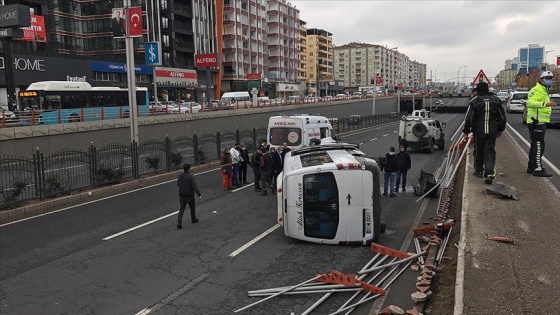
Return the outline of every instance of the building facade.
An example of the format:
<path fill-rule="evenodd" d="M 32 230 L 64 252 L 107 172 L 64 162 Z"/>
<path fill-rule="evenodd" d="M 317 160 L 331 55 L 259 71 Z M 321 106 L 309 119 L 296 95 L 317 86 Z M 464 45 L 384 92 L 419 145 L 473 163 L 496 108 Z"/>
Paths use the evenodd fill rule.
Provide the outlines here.
<path fill-rule="evenodd" d="M 126 87 L 127 81 L 125 68 L 126 54 L 124 38 L 113 38 L 111 26 L 112 8 L 120 8 L 124 6 L 123 0 L 108 1 L 90 0 L 72 1 L 46 0 L 4 0 L 5 4 L 23 4 L 31 7 L 31 13 L 42 18 L 45 37 L 38 40 L 27 41 L 11 40 L 13 57 L 11 61 L 0 59 L 0 103 L 6 103 L 4 63 L 11 62 L 14 66 L 14 80 L 17 90 L 24 89 L 33 82 L 41 80 L 79 80 L 88 82 L 94 86 L 107 86 Z M 194 58 L 193 4 L 178 0 L 131 0 L 131 6 L 142 6 L 143 36 L 134 38 L 134 53 L 137 85 L 150 88 L 150 93 L 153 94 L 153 81 L 158 82 L 160 97 L 167 99 L 194 99 L 194 93 L 198 86 Z M 145 67 L 144 42 L 161 39 L 162 55 L 162 68 Z M 4 47 L 0 47 L 4 56 Z"/>
<path fill-rule="evenodd" d="M 335 78 L 344 82 L 345 86 L 348 90 L 357 90 L 361 87 L 369 87 L 374 85 L 375 77 L 381 76 L 381 86 L 389 91 L 396 90 L 399 84 L 402 84 L 404 88 L 424 87 L 426 80 L 426 65 L 415 61 L 411 61 L 409 57 L 404 54 L 397 51 L 397 47 L 391 48 L 380 45 L 353 42 L 345 45 L 334 47 L 334 72 Z"/>
<path fill-rule="evenodd" d="M 223 0 L 223 14 L 218 10 L 218 19 L 221 15 L 223 24 L 222 33 L 218 36 L 218 40 L 222 39 L 221 56 L 221 88 L 222 92 L 231 91 L 248 91 L 247 80 L 247 74 L 260 74 L 262 79 L 268 72 L 268 65 L 263 61 L 268 60 L 267 31 L 268 27 L 267 22 L 267 6 L 268 4 L 266 0 L 249 0 L 245 1 L 227 0 Z M 220 32 L 219 26 L 217 31 Z"/>
<path fill-rule="evenodd" d="M 333 54 L 332 33 L 321 29 L 312 28 L 306 30 L 306 40 L 307 66 L 308 90 L 308 95 L 317 95 L 322 96 L 327 91 L 321 87 L 320 81 L 329 81 L 333 80 Z"/>
<path fill-rule="evenodd" d="M 538 44 L 530 44 L 526 47 L 520 47 L 518 51 L 519 65 L 519 74 L 523 74 L 535 72 L 540 72 L 540 70 L 545 61 L 544 59 L 545 51 L 545 47 Z"/>
<path fill-rule="evenodd" d="M 299 24 L 298 40 L 299 58 L 298 75 L 298 79 L 301 83 L 308 84 L 307 65 L 307 45 L 306 41 L 307 27 L 306 22 L 300 19 Z"/>

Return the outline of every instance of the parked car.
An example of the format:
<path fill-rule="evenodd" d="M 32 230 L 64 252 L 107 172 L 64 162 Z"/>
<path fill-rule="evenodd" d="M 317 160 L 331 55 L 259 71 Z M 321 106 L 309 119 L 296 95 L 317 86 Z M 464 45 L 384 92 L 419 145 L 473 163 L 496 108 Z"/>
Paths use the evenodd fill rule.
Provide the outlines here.
<path fill-rule="evenodd" d="M 3 108 L 1 108 L 0 117 L 1 123 L 7 127 L 12 127 L 21 126 L 22 121 L 19 115 L 13 112 Z"/>
<path fill-rule="evenodd" d="M 333 101 L 333 96 L 328 95 L 326 96 L 322 99 L 322 101 L 327 102 Z"/>
<path fill-rule="evenodd" d="M 190 113 L 197 113 L 201 110 L 202 106 L 199 103 L 195 102 L 181 102 L 180 101 L 179 106 L 171 108 L 169 113 L 175 114 L 179 113 L 183 114 Z"/>
<path fill-rule="evenodd" d="M 345 94 L 338 94 L 334 97 L 338 100 L 342 100 L 347 99 L 348 96 Z"/>
<path fill-rule="evenodd" d="M 523 101 L 526 101 L 528 96 L 528 92 L 520 91 L 515 91 L 517 92 L 513 92 L 507 102 L 506 109 L 507 113 L 514 112 L 523 112 L 524 106 Z"/>
<path fill-rule="evenodd" d="M 353 92 L 351 96 L 351 99 L 359 99 L 363 97 L 361 96 L 363 96 L 361 92 Z"/>
<path fill-rule="evenodd" d="M 293 104 L 297 104 L 301 102 L 299 101 L 301 101 L 299 96 L 289 96 L 286 101 L 286 104 L 290 105 Z"/>
<path fill-rule="evenodd" d="M 365 97 L 368 98 L 373 98 L 374 94 L 373 91 L 367 91 Z"/>
<path fill-rule="evenodd" d="M 496 94 L 496 96 L 503 102 L 501 103 L 506 103 L 509 97 L 509 93 L 506 91 L 501 91 Z"/>

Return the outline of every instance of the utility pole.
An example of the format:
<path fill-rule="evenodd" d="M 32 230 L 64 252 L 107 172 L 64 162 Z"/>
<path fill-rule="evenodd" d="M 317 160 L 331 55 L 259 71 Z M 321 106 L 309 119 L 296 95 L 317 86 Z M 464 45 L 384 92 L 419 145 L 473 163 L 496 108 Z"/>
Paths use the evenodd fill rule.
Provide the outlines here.
<path fill-rule="evenodd" d="M 125 37 L 126 49 L 127 77 L 128 85 L 129 113 L 130 122 L 131 142 L 136 142 L 137 144 L 139 140 L 138 135 L 137 102 L 136 97 L 135 66 L 134 59 L 134 46 L 133 37 L 130 36 L 130 22 L 129 11 L 131 4 L 131 0 L 124 0 L 124 7 L 126 14 L 125 18 L 127 19 L 126 28 L 126 39 Z"/>

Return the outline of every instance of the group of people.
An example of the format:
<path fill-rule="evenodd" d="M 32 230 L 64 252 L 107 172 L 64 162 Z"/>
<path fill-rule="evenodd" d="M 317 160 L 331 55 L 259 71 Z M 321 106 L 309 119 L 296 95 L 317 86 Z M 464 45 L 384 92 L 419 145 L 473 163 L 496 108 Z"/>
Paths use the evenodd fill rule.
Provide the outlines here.
<path fill-rule="evenodd" d="M 474 176 L 487 179 L 487 183 L 491 183 L 496 174 L 495 169 L 496 153 L 495 148 L 496 140 L 506 128 L 506 117 L 503 107 L 499 98 L 489 91 L 488 83 L 480 82 L 472 92 L 472 97 L 466 117 L 463 132 L 467 136 L 471 131 L 474 135 L 475 146 L 474 153 L 475 157 Z M 526 120 L 529 130 L 531 143 L 528 162 L 527 173 L 539 177 L 553 177 L 543 167 L 542 162 L 545 146 L 544 140 L 547 125 L 550 121 L 552 107 L 559 105 L 550 101 L 549 90 L 552 84 L 553 72 L 543 70 L 537 83 L 529 92 L 526 104 L 527 110 Z"/>
<path fill-rule="evenodd" d="M 277 177 L 282 171 L 285 154 L 290 151 L 286 142 L 277 148 L 270 146 L 266 140 L 263 140 L 251 158 L 245 144 L 236 143 L 234 148 L 226 147 L 222 155 L 221 165 L 222 177 L 222 186 L 224 190 L 229 190 L 234 187 L 240 187 L 244 184 L 250 184 L 247 180 L 247 170 L 249 165 L 253 169 L 255 184 L 254 182 L 255 191 L 260 193 L 264 196 L 268 195 L 268 188 L 274 195 Z"/>
<path fill-rule="evenodd" d="M 270 188 L 273 195 L 276 191 L 276 184 L 278 175 L 282 172 L 286 153 L 290 152 L 290 148 L 288 148 L 287 143 L 284 142 L 283 145 L 276 148 L 274 146 L 270 146 L 266 140 L 263 140 L 252 157 L 251 164 L 255 179 L 255 184 L 254 186 L 255 192 L 260 192 L 261 196 L 268 196 L 268 188 Z"/>
<path fill-rule="evenodd" d="M 383 196 L 397 197 L 398 196 L 394 193 L 399 191 L 399 188 L 402 182 L 402 192 L 406 192 L 407 175 L 412 165 L 410 155 L 406 152 L 407 148 L 403 145 L 400 145 L 398 153 L 395 153 L 395 147 L 390 147 L 389 153 L 386 154 L 386 162 L 384 166 L 384 189 Z"/>

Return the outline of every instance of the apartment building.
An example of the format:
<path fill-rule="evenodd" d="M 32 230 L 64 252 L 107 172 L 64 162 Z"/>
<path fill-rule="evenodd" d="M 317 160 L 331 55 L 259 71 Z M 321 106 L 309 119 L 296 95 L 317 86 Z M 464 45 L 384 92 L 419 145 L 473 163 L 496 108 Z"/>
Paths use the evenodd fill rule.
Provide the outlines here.
<path fill-rule="evenodd" d="M 247 91 L 247 75 L 254 74 L 260 74 L 263 79 L 269 71 L 267 62 L 268 58 L 268 44 L 267 40 L 268 36 L 267 14 L 268 4 L 267 0 L 223 0 L 223 22 L 222 34 L 218 34 L 218 40 L 222 39 L 221 51 L 222 57 L 221 88 L 222 92 L 229 91 Z"/>
<path fill-rule="evenodd" d="M 194 54 L 211 54 L 218 52 L 217 41 L 217 9 L 214 4 L 215 0 L 193 0 L 193 19 L 194 41 Z M 218 68 L 211 68 L 209 71 L 210 76 L 207 76 L 206 69 L 197 70 L 197 76 L 200 89 L 197 89 L 197 99 L 202 100 L 204 97 L 206 100 L 219 98 L 220 97 L 216 82 L 219 81 L 218 72 Z M 206 97 L 205 93 L 210 93 L 209 97 Z"/>
<path fill-rule="evenodd" d="M 298 78 L 299 81 L 306 84 L 308 83 L 307 64 L 307 45 L 306 41 L 307 37 L 306 38 L 307 32 L 307 22 L 300 20 L 299 23 L 298 41 L 299 55 Z"/>
<path fill-rule="evenodd" d="M 343 81 L 345 86 L 349 90 L 357 90 L 361 87 L 372 86 L 376 77 L 380 76 L 382 80 L 382 86 L 389 90 L 396 90 L 399 83 L 405 86 L 419 86 L 424 84 L 426 76 L 426 65 L 415 62 L 411 62 L 409 57 L 402 53 L 398 52 L 398 47 L 390 48 L 386 46 L 364 43 L 353 42 L 345 45 L 334 47 L 334 77 L 339 80 Z"/>
<path fill-rule="evenodd" d="M 314 95 L 315 93 L 318 95 L 324 95 L 326 91 L 326 87 L 324 88 L 318 83 L 322 81 L 329 81 L 333 80 L 333 54 L 332 33 L 325 30 L 314 28 L 306 29 L 307 61 L 307 76 L 309 85 L 308 90 L 309 94 Z"/>

